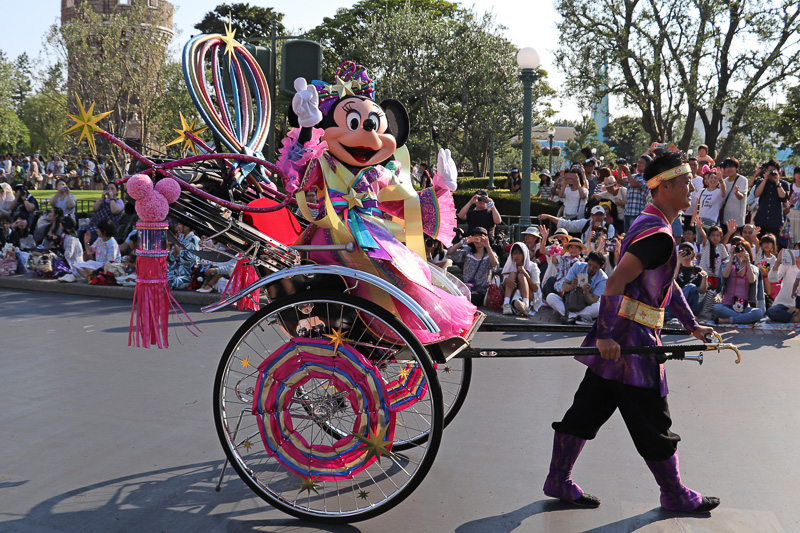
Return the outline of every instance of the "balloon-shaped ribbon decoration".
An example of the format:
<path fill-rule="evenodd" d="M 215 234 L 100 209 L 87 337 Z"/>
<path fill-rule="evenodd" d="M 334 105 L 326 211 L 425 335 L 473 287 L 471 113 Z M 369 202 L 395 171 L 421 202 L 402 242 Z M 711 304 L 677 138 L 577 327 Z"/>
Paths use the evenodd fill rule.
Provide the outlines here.
<path fill-rule="evenodd" d="M 244 46 L 234 40 L 235 31 L 228 26 L 224 36 L 217 34 L 201 34 L 191 39 L 184 47 L 182 64 L 185 81 L 191 97 L 200 114 L 212 132 L 231 152 L 263 158 L 261 154 L 269 132 L 271 105 L 271 100 L 265 76 L 253 57 Z M 263 168 L 253 163 L 234 162 L 232 170 L 238 184 L 252 172 L 267 184 L 271 183 Z M 223 81 L 223 68 L 227 70 L 230 86 L 230 94 L 227 93 Z M 206 79 L 206 65 L 210 68 L 211 80 Z"/>

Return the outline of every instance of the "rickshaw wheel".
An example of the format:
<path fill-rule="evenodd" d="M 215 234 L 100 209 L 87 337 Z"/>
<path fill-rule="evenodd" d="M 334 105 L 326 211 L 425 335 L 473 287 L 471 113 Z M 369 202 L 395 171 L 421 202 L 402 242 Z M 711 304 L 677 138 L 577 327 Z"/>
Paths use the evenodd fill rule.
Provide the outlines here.
<path fill-rule="evenodd" d="M 216 429 L 226 455 L 241 478 L 260 497 L 273 506 L 298 518 L 332 523 L 360 521 L 381 514 L 401 502 L 417 487 L 430 469 L 440 444 L 444 423 L 442 393 L 436 371 L 423 344 L 390 312 L 366 300 L 343 293 L 317 291 L 298 294 L 273 302 L 252 315 L 238 330 L 225 349 L 217 371 L 214 389 L 214 416 Z"/>

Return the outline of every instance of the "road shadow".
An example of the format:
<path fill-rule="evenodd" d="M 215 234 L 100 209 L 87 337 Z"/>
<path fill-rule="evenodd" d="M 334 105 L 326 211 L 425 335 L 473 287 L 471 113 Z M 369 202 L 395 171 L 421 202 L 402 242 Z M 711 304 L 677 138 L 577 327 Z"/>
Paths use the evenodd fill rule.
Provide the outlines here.
<path fill-rule="evenodd" d="M 254 495 L 234 473 L 228 472 L 220 492 L 214 491 L 223 462 L 210 461 L 126 476 L 74 489 L 43 501 L 22 516 L 0 511 L 0 531 L 36 531 L 49 530 L 67 532 L 152 531 L 225 531 L 231 533 L 263 531 L 290 533 L 305 532 L 360 533 L 360 529 L 350 525 L 326 524 L 299 520 L 274 509 Z M 5 484 L 4 490 L 12 490 L 23 483 Z"/>

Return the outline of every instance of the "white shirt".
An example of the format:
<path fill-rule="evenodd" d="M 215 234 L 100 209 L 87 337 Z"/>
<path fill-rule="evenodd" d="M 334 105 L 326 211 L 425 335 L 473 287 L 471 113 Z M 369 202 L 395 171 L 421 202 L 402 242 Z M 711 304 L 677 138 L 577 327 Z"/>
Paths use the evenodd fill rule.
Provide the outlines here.
<path fill-rule="evenodd" d="M 617 187 L 617 193 L 613 195 L 607 190 L 603 190 L 599 195 L 600 198 L 610 200 L 615 203 L 617 210 L 617 216 L 620 221 L 624 221 L 625 206 L 627 195 L 627 187 Z M 617 204 L 618 201 L 622 201 L 622 205 Z"/>
<path fill-rule="evenodd" d="M 571 218 L 583 216 L 579 213 L 582 200 L 581 196 L 581 189 L 585 195 L 588 195 L 588 189 L 579 187 L 573 191 L 568 185 L 565 190 L 564 205 L 564 216 Z"/>
<path fill-rule="evenodd" d="M 775 283 L 783 280 L 780 291 L 774 301 L 774 304 L 779 304 L 790 308 L 795 306 L 795 299 L 792 290 L 795 279 L 800 271 L 794 261 L 789 265 L 781 264 L 777 272 L 771 269 L 768 274 L 768 278 L 771 283 Z"/>
<path fill-rule="evenodd" d="M 692 180 L 692 184 L 694 188 L 691 197 L 691 204 L 689 208 L 685 213 L 686 215 L 693 216 L 696 202 L 704 186 L 702 177 L 696 175 Z"/>
<path fill-rule="evenodd" d="M 720 223 L 719 218 L 719 213 L 724 199 L 721 188 L 719 187 L 712 191 L 705 189 L 701 190 L 698 200 L 699 200 L 698 208 L 700 217 L 714 220 L 718 224 Z"/>
<path fill-rule="evenodd" d="M 719 222 L 725 224 L 727 220 L 734 219 L 737 227 L 743 226 L 745 222 L 746 207 L 747 201 L 747 189 L 748 179 L 738 174 L 733 183 L 725 177 L 726 193 L 727 200 L 724 205 L 723 216 L 723 220 Z M 742 199 L 738 199 L 732 189 L 737 185 L 739 186 L 739 192 L 744 195 Z"/>

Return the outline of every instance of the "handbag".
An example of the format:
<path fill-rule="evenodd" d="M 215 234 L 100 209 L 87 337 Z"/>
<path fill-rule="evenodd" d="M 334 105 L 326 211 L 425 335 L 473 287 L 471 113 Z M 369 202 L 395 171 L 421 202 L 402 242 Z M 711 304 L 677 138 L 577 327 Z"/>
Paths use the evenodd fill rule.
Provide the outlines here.
<path fill-rule="evenodd" d="M 502 309 L 503 299 L 503 292 L 498 281 L 500 276 L 495 276 L 487 289 L 484 299 L 484 306 L 493 309 L 498 310 Z"/>
<path fill-rule="evenodd" d="M 566 307 L 568 311 L 575 312 L 583 310 L 587 305 L 583 291 L 579 289 L 575 289 L 564 294 L 564 302 Z"/>
<path fill-rule="evenodd" d="M 30 260 L 30 270 L 38 270 L 44 273 L 52 271 L 52 261 L 54 258 L 54 254 L 48 252 L 44 253 L 32 252 Z"/>

